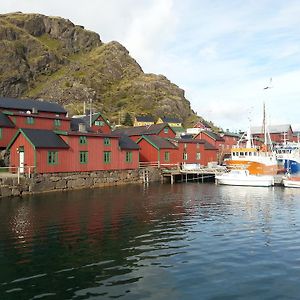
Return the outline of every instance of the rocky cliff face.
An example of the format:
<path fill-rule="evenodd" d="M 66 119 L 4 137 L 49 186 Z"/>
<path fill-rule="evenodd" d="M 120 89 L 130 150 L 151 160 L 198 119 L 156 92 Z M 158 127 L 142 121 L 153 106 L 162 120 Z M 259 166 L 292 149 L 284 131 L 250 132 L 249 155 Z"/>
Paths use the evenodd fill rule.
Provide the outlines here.
<path fill-rule="evenodd" d="M 197 118 L 184 96 L 184 91 L 161 75 L 145 74 L 137 62 L 131 57 L 126 49 L 118 42 L 102 43 L 98 34 L 85 30 L 82 26 L 74 25 L 71 21 L 56 17 L 49 17 L 37 14 L 11 13 L 13 14 L 0 15 L 0 96 L 42 98 L 59 102 L 67 107 L 71 113 L 82 113 L 83 102 L 92 100 L 94 109 L 100 110 L 112 120 L 116 119 L 128 112 L 132 115 L 143 114 L 151 114 L 156 117 L 164 115 L 180 117 L 187 123 L 193 121 Z"/>

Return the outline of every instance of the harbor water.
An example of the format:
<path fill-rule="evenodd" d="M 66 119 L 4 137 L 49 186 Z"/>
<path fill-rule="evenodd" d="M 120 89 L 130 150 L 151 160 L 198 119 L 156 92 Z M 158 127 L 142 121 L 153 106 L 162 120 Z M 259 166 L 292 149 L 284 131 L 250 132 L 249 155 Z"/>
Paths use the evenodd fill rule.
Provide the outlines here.
<path fill-rule="evenodd" d="M 200 299 L 300 299 L 300 189 L 217 186 L 211 183 L 184 183 L 171 185 L 130 185 L 98 189 L 53 193 L 0 200 L 0 299 Z"/>

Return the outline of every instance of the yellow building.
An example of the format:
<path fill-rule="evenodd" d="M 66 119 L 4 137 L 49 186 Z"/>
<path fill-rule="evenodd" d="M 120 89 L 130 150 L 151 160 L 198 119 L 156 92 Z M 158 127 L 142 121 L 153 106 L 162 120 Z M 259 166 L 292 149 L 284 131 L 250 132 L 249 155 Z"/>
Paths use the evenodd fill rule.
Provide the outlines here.
<path fill-rule="evenodd" d="M 182 127 L 182 122 L 181 120 L 177 118 L 167 117 L 162 117 L 157 120 L 156 124 L 165 123 L 169 123 L 167 124 L 171 127 Z"/>
<path fill-rule="evenodd" d="M 148 126 L 154 124 L 155 124 L 154 119 L 152 116 L 138 116 L 134 118 L 134 122 L 133 126 Z"/>

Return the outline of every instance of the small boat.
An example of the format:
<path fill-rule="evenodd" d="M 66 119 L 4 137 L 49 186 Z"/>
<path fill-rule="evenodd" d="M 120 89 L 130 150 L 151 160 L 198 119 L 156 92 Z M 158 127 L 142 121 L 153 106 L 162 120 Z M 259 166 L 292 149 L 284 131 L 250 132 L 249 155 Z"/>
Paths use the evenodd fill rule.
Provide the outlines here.
<path fill-rule="evenodd" d="M 284 176 L 282 181 L 284 186 L 285 187 L 289 187 L 300 188 L 300 177 L 290 176 L 290 174 L 286 175 L 288 176 Z"/>
<path fill-rule="evenodd" d="M 215 176 L 215 182 L 218 184 L 226 185 L 243 186 L 260 186 L 264 187 L 273 186 L 274 184 L 274 177 L 269 175 L 251 175 L 248 170 L 241 170 L 235 169 L 237 170 L 231 170 L 230 172 Z"/>

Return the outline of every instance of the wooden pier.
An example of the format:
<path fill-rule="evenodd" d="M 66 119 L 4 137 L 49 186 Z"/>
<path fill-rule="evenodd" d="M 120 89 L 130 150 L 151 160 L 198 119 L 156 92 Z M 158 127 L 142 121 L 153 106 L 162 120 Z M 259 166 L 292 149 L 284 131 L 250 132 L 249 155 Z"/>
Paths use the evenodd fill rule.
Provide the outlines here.
<path fill-rule="evenodd" d="M 220 166 L 216 167 L 202 167 L 198 169 L 190 169 L 192 170 L 184 169 L 162 169 L 162 177 L 164 182 L 168 180 L 172 185 L 175 182 L 182 182 L 197 181 L 201 182 L 214 181 L 215 175 L 224 173 L 227 170 L 223 167 Z"/>

